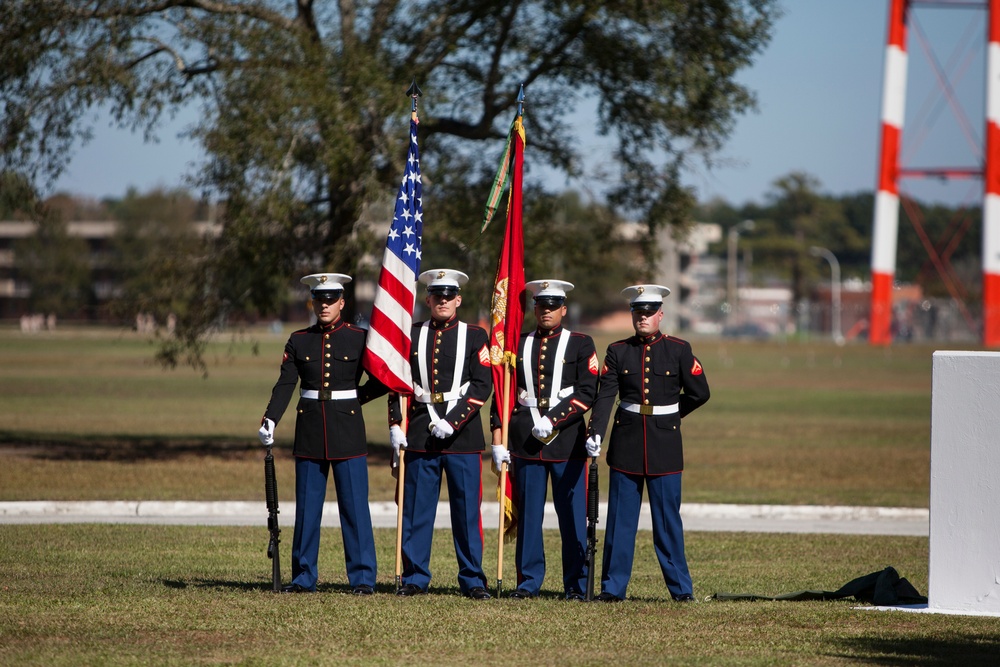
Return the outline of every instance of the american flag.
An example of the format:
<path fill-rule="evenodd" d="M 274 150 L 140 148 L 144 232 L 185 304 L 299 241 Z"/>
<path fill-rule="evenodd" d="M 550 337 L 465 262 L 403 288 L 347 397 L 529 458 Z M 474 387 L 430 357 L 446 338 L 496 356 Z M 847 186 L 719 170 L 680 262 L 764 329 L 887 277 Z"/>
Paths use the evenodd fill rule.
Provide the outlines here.
<path fill-rule="evenodd" d="M 412 379 L 409 358 L 411 342 L 410 337 L 415 296 L 416 278 L 420 271 L 422 234 L 422 193 L 417 136 L 418 121 L 415 112 L 411 114 L 409 150 L 405 170 L 396 200 L 393 220 L 388 233 L 382 266 L 378 282 L 363 361 L 365 369 L 393 391 L 408 394 L 412 393 Z"/>

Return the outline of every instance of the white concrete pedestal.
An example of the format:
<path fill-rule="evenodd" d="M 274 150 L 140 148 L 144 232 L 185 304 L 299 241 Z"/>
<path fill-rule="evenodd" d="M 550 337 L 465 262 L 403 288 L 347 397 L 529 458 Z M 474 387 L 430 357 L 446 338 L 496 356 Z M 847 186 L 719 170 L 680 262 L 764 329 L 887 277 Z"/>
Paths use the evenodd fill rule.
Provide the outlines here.
<path fill-rule="evenodd" d="M 937 351 L 933 356 L 930 485 L 930 533 L 928 611 L 1000 616 L 1000 352 Z"/>

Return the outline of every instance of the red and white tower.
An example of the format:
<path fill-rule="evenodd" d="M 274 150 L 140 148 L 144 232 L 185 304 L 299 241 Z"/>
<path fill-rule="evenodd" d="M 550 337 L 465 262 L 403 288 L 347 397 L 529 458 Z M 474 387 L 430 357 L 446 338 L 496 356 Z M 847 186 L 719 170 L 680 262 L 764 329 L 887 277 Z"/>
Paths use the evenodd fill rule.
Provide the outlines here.
<path fill-rule="evenodd" d="M 892 293 L 897 249 L 899 208 L 898 173 L 900 142 L 903 126 L 906 91 L 907 62 L 906 39 L 907 0 L 891 0 L 884 68 L 883 93 L 881 115 L 881 146 L 872 240 L 872 291 L 869 333 L 869 343 L 887 346 L 891 341 Z"/>
<path fill-rule="evenodd" d="M 990 0 L 988 12 L 989 16 L 986 95 L 987 99 L 984 177 L 983 230 L 982 251 L 983 275 L 983 343 L 988 346 L 1000 346 L 1000 0 Z"/>
<path fill-rule="evenodd" d="M 889 345 L 892 341 L 892 289 L 895 272 L 900 201 L 899 196 L 899 181 L 904 172 L 899 163 L 905 104 L 908 60 L 906 40 L 909 11 L 912 5 L 923 4 L 930 6 L 986 9 L 988 20 L 988 45 L 986 95 L 987 99 L 985 143 L 981 167 L 967 170 L 904 170 L 907 176 L 965 177 L 982 176 L 984 182 L 982 263 L 983 267 L 983 302 L 982 339 L 985 346 L 1000 347 L 1000 0 L 985 0 L 978 2 L 951 0 L 890 0 L 887 45 L 885 55 L 881 125 L 881 147 L 873 226 L 871 263 L 872 281 L 869 340 L 872 345 Z"/>

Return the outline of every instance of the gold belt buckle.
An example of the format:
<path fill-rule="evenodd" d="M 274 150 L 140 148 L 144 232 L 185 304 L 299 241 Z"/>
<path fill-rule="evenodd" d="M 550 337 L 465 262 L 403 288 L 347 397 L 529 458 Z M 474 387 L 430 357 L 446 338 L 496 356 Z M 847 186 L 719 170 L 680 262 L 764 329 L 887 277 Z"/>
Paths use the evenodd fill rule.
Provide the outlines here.
<path fill-rule="evenodd" d="M 641 415 L 650 416 L 654 414 L 654 406 L 648 405 L 639 405 L 639 412 Z"/>
<path fill-rule="evenodd" d="M 326 389 L 318 391 L 318 400 L 323 401 L 327 401 L 331 400 L 331 390 Z"/>
<path fill-rule="evenodd" d="M 547 398 L 541 398 L 536 402 L 538 403 L 537 407 L 540 408 L 547 409 L 549 406 L 549 399 Z"/>
<path fill-rule="evenodd" d="M 550 443 L 558 436 L 559 432 L 558 430 L 554 430 L 551 435 L 546 438 L 539 438 L 544 445 L 548 445 Z"/>
<path fill-rule="evenodd" d="M 445 403 L 444 398 L 442 392 L 434 392 L 432 395 L 432 402 L 436 404 Z"/>

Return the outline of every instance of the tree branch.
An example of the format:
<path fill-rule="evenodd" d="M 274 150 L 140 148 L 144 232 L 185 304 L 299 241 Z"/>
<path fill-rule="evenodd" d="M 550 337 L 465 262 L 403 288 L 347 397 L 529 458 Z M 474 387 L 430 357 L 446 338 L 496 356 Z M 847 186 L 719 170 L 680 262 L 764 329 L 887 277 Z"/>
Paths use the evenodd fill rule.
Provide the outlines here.
<path fill-rule="evenodd" d="M 372 12 L 371 27 L 366 41 L 369 46 L 373 46 L 379 43 L 386 33 L 386 29 L 390 27 L 390 19 L 395 12 L 399 5 L 399 0 L 381 0 L 376 3 Z"/>
<path fill-rule="evenodd" d="M 66 8 L 73 17 L 84 20 L 97 19 L 101 20 L 112 19 L 119 19 L 123 17 L 136 18 L 163 13 L 176 8 L 186 8 L 200 10 L 210 14 L 244 16 L 259 20 L 286 30 L 292 30 L 300 27 L 294 19 L 289 19 L 280 13 L 269 10 L 258 4 L 230 3 L 206 0 L 162 0 L 158 2 L 142 3 L 128 3 L 124 7 L 117 5 L 107 9 L 77 9 L 73 3 L 66 3 Z M 99 8 L 104 3 L 98 3 Z"/>

